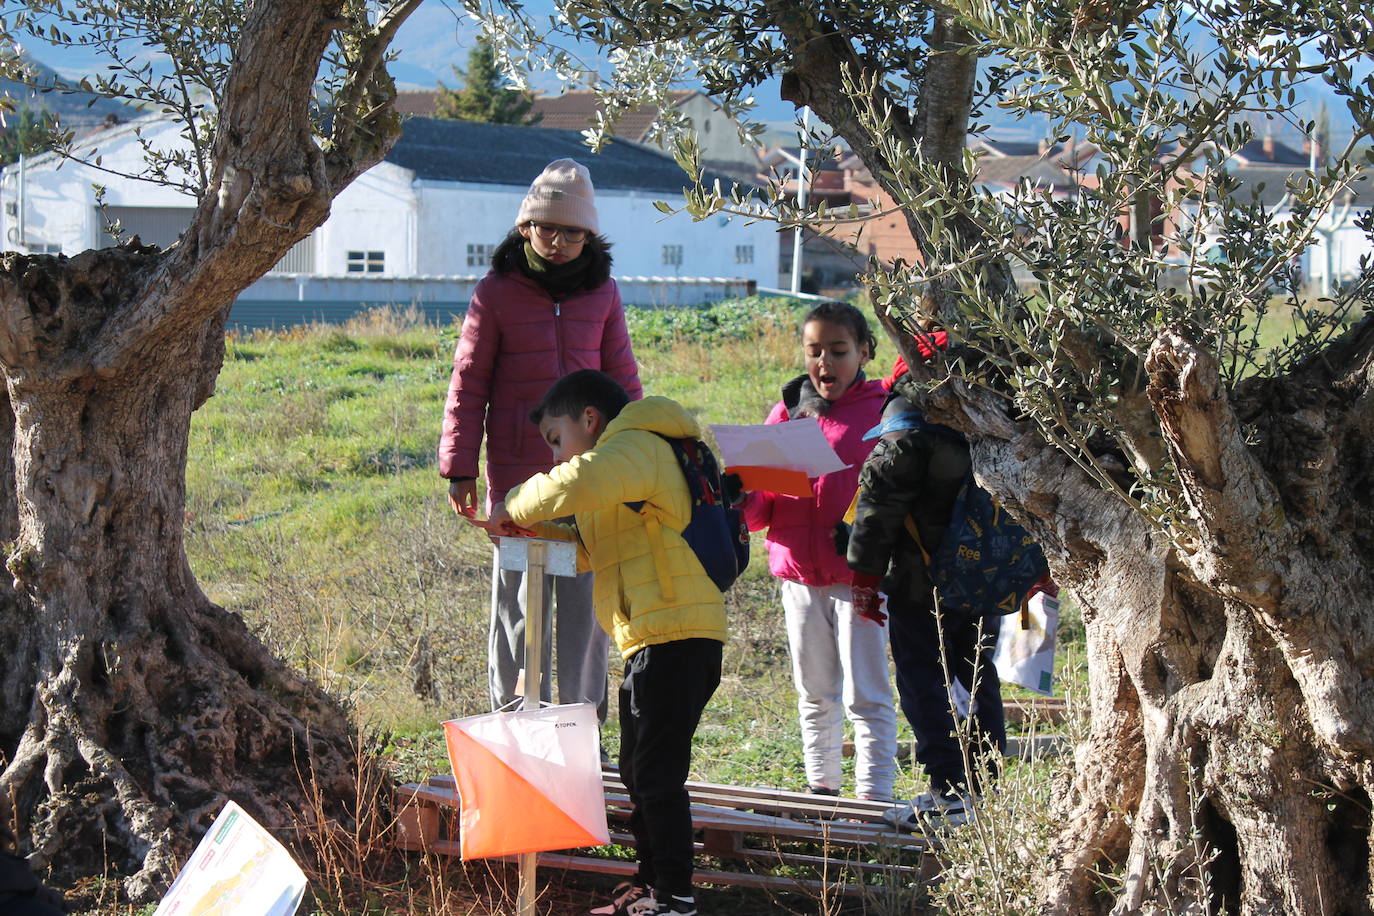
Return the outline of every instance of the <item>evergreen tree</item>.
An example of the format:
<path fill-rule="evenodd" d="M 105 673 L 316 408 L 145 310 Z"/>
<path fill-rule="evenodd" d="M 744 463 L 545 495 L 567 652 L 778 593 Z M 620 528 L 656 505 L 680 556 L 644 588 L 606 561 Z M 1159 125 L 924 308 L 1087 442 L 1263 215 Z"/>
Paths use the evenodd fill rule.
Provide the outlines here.
<path fill-rule="evenodd" d="M 6 118 L 6 126 L 0 133 L 0 167 L 15 162 L 22 155 L 30 156 L 50 149 L 53 131 L 57 128 L 57 121 L 51 113 L 45 110 L 37 110 L 27 107 L 19 107 Z"/>
<path fill-rule="evenodd" d="M 479 37 L 469 55 L 467 71 L 453 67 L 455 75 L 464 80 L 464 88 L 452 91 L 441 82 L 436 100 L 435 117 L 527 126 L 535 125 L 542 119 L 541 115 L 528 115 L 534 101 L 530 93 L 511 88 L 509 81 L 496 65 L 494 52 L 489 44 Z"/>

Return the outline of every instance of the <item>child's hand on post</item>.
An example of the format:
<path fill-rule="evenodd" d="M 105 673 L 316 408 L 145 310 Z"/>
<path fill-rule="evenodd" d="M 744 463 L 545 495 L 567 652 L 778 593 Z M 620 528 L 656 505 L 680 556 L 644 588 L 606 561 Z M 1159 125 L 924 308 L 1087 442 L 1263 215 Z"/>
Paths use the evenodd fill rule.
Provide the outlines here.
<path fill-rule="evenodd" d="M 507 512 L 503 501 L 494 504 L 488 520 L 489 529 L 495 535 L 515 537 L 536 537 L 537 533 L 514 522 Z"/>

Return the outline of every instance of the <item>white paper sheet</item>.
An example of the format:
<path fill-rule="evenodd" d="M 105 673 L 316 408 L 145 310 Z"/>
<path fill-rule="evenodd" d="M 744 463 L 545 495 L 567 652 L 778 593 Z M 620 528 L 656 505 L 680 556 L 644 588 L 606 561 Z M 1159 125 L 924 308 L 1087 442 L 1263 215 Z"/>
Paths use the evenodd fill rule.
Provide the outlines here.
<path fill-rule="evenodd" d="M 1053 696 L 1053 678 L 1059 602 L 1042 592 L 1031 598 L 1028 608 L 1029 628 L 1021 629 L 1022 616 L 1019 612 L 1002 617 L 1001 629 L 994 657 L 999 676 L 1003 682 L 1014 683 L 1045 696 Z"/>
<path fill-rule="evenodd" d="M 230 800 L 225 806 L 182 870 L 153 916 L 293 916 L 307 887 L 305 876 L 288 852 L 238 805 Z"/>
<path fill-rule="evenodd" d="M 777 468 L 804 472 L 809 477 L 818 477 L 847 467 L 830 445 L 815 418 L 808 417 L 775 424 L 759 425 L 712 425 L 711 429 L 715 437 L 719 456 L 725 467 L 750 466 Z"/>

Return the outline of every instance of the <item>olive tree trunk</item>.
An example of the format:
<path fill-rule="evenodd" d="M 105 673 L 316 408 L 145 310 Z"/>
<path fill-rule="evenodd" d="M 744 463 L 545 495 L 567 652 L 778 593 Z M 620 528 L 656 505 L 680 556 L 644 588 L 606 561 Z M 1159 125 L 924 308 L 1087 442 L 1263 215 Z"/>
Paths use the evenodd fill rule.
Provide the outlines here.
<path fill-rule="evenodd" d="M 372 30 L 354 27 L 356 55 L 327 142 L 316 142 L 308 116 L 311 88 L 333 31 L 348 26 L 337 3 L 314 0 L 263 0 L 250 12 L 223 97 L 208 186 L 181 243 L 166 252 L 132 245 L 64 257 L 7 253 L 0 260 L 0 364 L 6 387 L 0 415 L 4 485 L 0 487 L 0 536 L 7 542 L 7 575 L 0 599 L 0 790 L 12 794 L 32 860 L 61 884 L 95 874 L 124 878 L 130 900 L 159 895 L 226 798 L 234 798 L 270 827 L 302 821 L 318 801 L 333 815 L 346 816 L 354 789 L 354 743 L 347 718 L 325 694 L 270 655 L 238 617 L 208 602 L 189 570 L 183 539 L 186 458 L 191 415 L 212 393 L 223 355 L 225 319 L 234 297 L 326 218 L 332 198 L 359 173 L 380 159 L 399 132 L 388 104 L 394 93 L 378 61 L 411 4 L 391 10 Z"/>
<path fill-rule="evenodd" d="M 1153 536 L 1141 520 L 1084 489 L 1058 525 L 1056 569 L 1086 610 L 1093 732 L 1076 756 L 1079 767 L 1073 793 L 1063 807 L 1062 854 L 1047 884 L 1047 900 L 1064 913 L 1134 912 L 1187 903 L 1240 914 L 1367 914 L 1374 910 L 1370 880 L 1370 797 L 1374 751 L 1374 629 L 1374 540 L 1368 524 L 1374 501 L 1374 318 L 1287 379 L 1246 384 L 1228 398 L 1211 358 L 1177 335 L 1162 335 L 1148 357 L 1149 397 L 1178 467 L 1200 536 L 1181 550 Z M 1121 872 L 1125 890 L 1117 900 L 1099 895 L 1098 872 Z M 1022 491 L 1031 502 L 1065 495 L 1044 478 L 1029 480 Z"/>
<path fill-rule="evenodd" d="M 1064 825 L 1042 886 L 1047 913 L 1216 912 L 1310 916 L 1372 913 L 1370 810 L 1374 770 L 1374 399 L 1374 319 L 1370 319 L 1291 377 L 1226 390 L 1212 357 L 1176 332 L 1159 335 L 1145 364 L 1149 387 L 1121 411 L 1126 428 L 1160 432 L 1179 473 L 1197 537 L 1180 546 L 1046 442 L 1030 424 L 1011 419 L 1001 399 L 954 380 L 941 386 L 925 406 L 970 436 L 977 479 L 1025 522 L 1046 549 L 1055 577 L 1084 608 L 1091 687 L 1091 736 L 1075 753 L 1076 779 L 1057 812 Z M 927 57 L 917 108 L 893 107 L 879 137 L 857 118 L 844 90 L 846 73 L 864 74 L 864 57 L 836 30 L 794 14 L 779 0 L 772 12 L 789 45 L 794 69 L 783 80 L 784 97 L 811 106 L 851 147 L 895 201 L 904 198 L 888 156 L 893 135 L 947 168 L 956 188 L 977 64 L 972 55 L 947 53 Z M 880 310 L 880 319 L 916 374 L 923 372 L 908 329 Z M 960 44 L 960 29 L 935 15 L 928 45 L 945 51 Z M 923 291 L 927 313 L 939 315 L 946 292 L 937 281 Z M 1011 282 L 1004 268 L 992 267 L 985 279 L 992 296 Z M 932 250 L 919 222 L 907 213 L 917 249 Z M 944 230 L 976 240 L 974 229 L 951 217 Z M 874 107 L 885 112 L 880 85 Z"/>

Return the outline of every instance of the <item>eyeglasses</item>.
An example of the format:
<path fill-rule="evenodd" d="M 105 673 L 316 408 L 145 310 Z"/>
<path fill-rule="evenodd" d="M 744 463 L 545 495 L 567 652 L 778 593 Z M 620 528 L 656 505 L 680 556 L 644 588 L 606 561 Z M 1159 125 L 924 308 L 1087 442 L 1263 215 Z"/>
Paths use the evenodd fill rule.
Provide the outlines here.
<path fill-rule="evenodd" d="M 543 241 L 551 241 L 560 235 L 567 244 L 575 244 L 584 242 L 589 235 L 589 231 L 585 229 L 533 222 L 529 224 L 537 236 Z"/>

